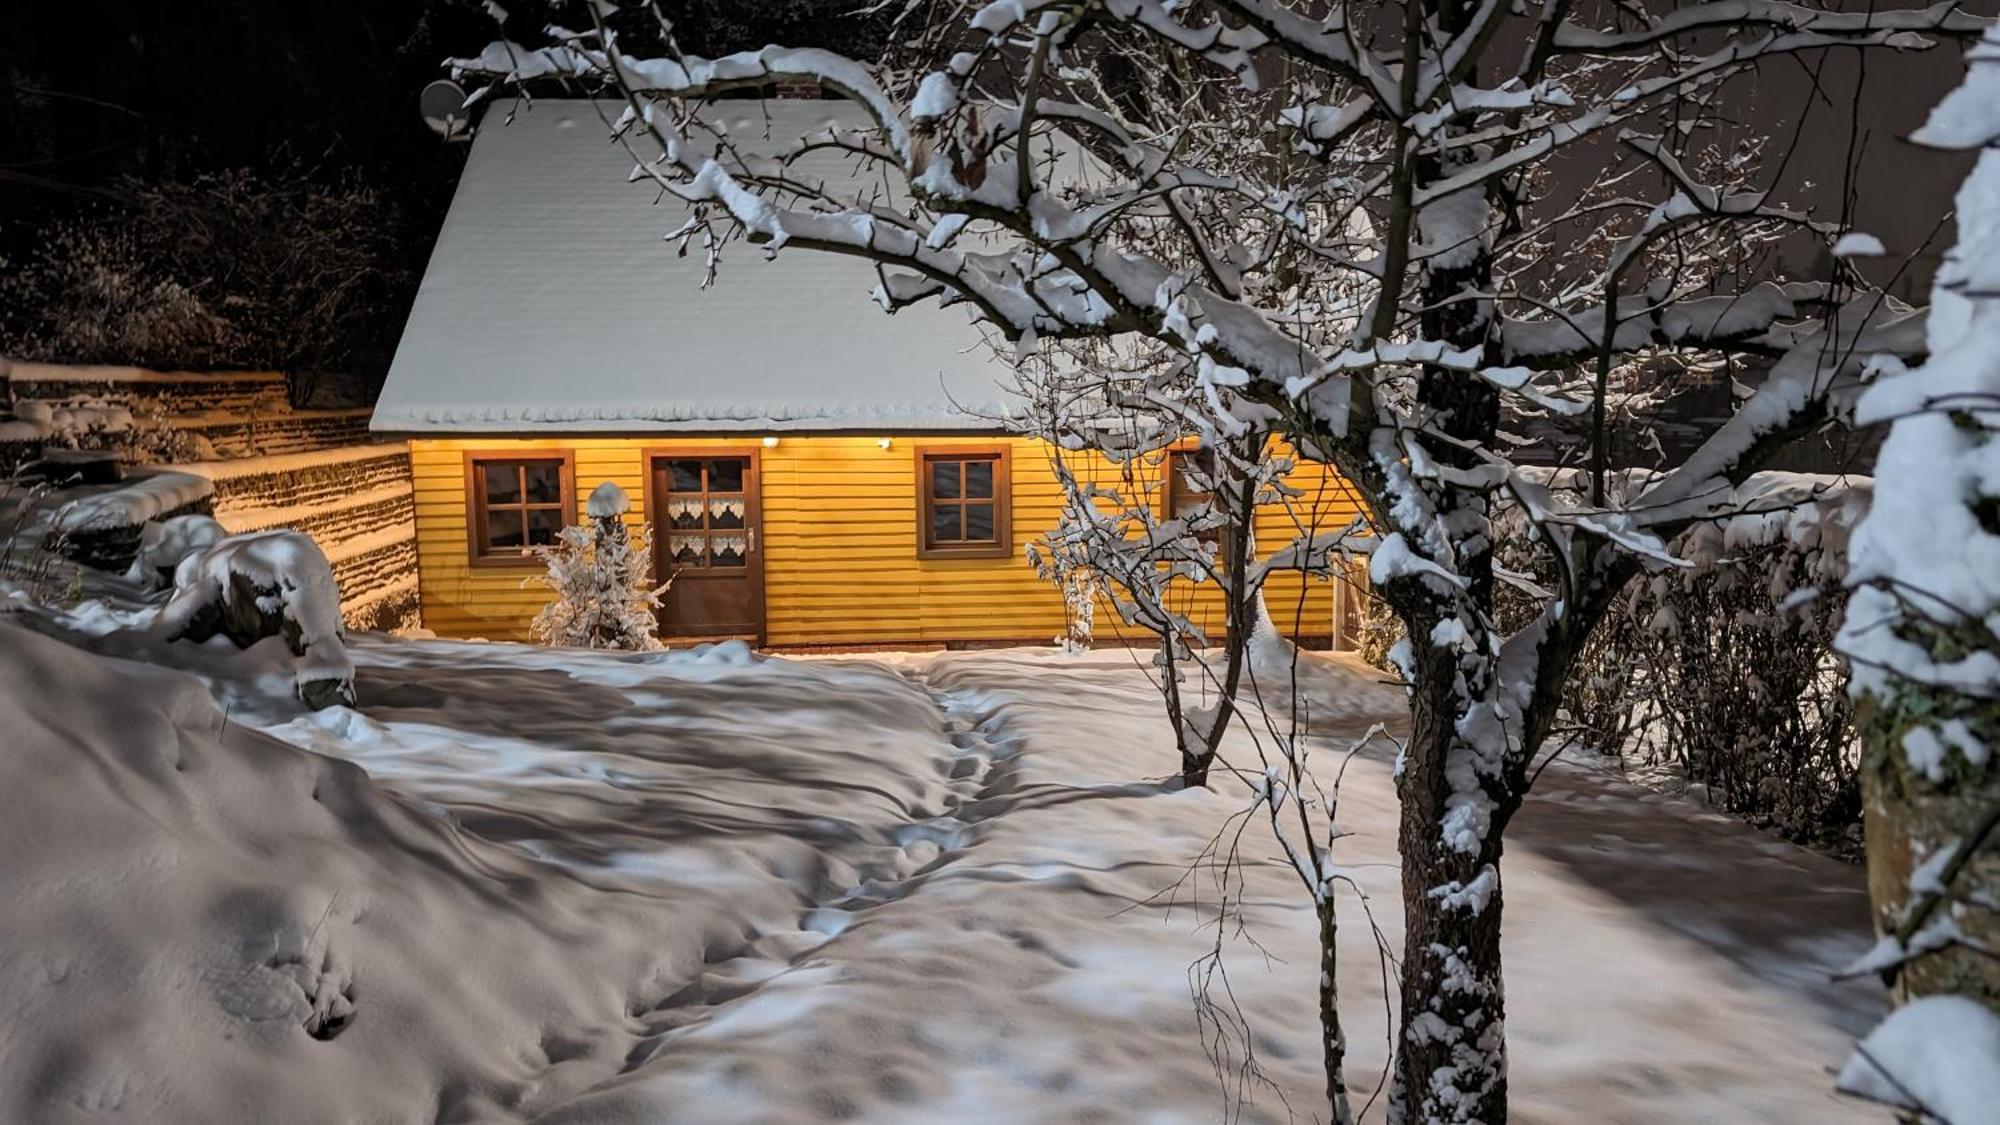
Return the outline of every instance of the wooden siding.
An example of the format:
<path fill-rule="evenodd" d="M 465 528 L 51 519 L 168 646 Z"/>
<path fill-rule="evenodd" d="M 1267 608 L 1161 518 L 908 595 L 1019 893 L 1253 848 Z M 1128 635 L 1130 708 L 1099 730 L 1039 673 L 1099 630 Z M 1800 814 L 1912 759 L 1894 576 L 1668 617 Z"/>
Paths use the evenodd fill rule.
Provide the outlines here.
<path fill-rule="evenodd" d="M 467 451 L 568 450 L 574 454 L 577 505 L 602 481 L 616 482 L 634 498 L 633 522 L 646 518 L 648 481 L 642 451 L 739 445 L 761 449 L 767 642 L 781 646 L 1050 640 L 1064 629 L 1063 599 L 1026 564 L 1024 548 L 1056 523 L 1062 498 L 1044 446 L 1030 439 L 992 439 L 1012 445 L 1012 552 L 1008 558 L 919 559 L 916 538 L 917 480 L 913 451 L 926 444 L 963 445 L 965 441 L 898 436 L 886 450 L 877 437 L 787 436 L 770 449 L 754 436 L 729 440 L 644 438 L 420 439 L 411 442 L 424 622 L 439 635 L 519 640 L 548 595 L 542 587 L 523 585 L 539 566 L 469 566 L 464 468 Z M 1288 511 L 1274 506 L 1259 513 L 1257 542 L 1268 552 L 1297 536 L 1296 519 L 1326 531 L 1344 526 L 1356 510 L 1350 489 L 1322 466 L 1302 463 L 1289 482 L 1305 494 Z M 1266 603 L 1282 628 L 1295 635 L 1323 638 L 1332 632 L 1334 596 L 1332 584 L 1281 574 L 1269 584 Z M 1206 589 L 1188 592 L 1188 608 L 1207 628 L 1220 629 L 1220 602 Z M 1096 612 L 1099 642 L 1133 638 L 1106 605 Z M 1137 470 L 1138 486 L 1156 499 L 1161 483 L 1156 465 Z M 1089 469 L 1109 485 L 1122 475 L 1108 464 Z"/>

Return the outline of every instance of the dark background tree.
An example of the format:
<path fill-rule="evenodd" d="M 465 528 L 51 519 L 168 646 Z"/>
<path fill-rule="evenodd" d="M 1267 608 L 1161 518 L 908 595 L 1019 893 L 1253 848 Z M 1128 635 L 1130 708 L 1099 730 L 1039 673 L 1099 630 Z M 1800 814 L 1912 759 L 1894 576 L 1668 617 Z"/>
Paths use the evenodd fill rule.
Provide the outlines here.
<path fill-rule="evenodd" d="M 0 256 L 13 283 L 0 310 L 0 356 L 181 366 L 277 367 L 352 375 L 370 389 L 385 371 L 464 159 L 465 147 L 442 143 L 417 113 L 418 91 L 442 75 L 441 59 L 476 50 L 494 37 L 493 17 L 482 0 L 106 0 L 86 5 L 23 5 L 0 44 Z M 880 47 L 887 20 L 854 16 L 855 0 L 697 0 L 673 6 L 677 40 L 688 52 L 723 53 L 773 41 L 821 43 L 864 56 Z M 507 1 L 506 32 L 535 45 L 545 24 L 576 19 L 556 3 Z M 619 17 L 637 42 L 658 35 L 650 13 Z M 75 319 L 99 307 L 130 314 L 79 325 Z M 264 251 L 254 263 L 236 259 L 250 245 Z"/>

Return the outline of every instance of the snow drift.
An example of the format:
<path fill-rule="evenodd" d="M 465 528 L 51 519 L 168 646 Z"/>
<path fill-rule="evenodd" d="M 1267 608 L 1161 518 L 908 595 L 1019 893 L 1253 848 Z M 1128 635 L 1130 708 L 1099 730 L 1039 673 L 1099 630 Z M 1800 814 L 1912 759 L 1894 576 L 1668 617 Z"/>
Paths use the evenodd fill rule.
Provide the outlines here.
<path fill-rule="evenodd" d="M 1313 914 L 1276 858 L 1250 846 L 1239 893 L 1255 946 L 1228 929 L 1221 953 L 1269 1085 L 1224 1089 L 1190 993 L 1219 938 L 1199 857 L 1243 806 L 1242 796 L 1145 782 L 1171 769 L 1172 744 L 1145 667 L 1129 653 L 954 653 L 869 660 L 768 660 L 737 644 L 642 655 L 355 636 L 360 708 L 307 709 L 273 679 L 281 642 L 240 654 L 225 641 L 138 648 L 193 675 L 86 653 L 16 625 L 63 630 L 66 622 L 21 612 L 0 623 L 0 931 L 0 1121 L 66 1120 L 100 1112 L 145 1122 L 521 1121 L 599 1125 L 648 1122 L 1216 1121 L 1239 1095 L 1245 1123 L 1295 1121 L 1318 1089 Z M 1558 1125 L 1733 1120 L 1806 1123 L 1867 1119 L 1830 1098 L 1823 1069 L 1849 1042 L 1812 1007 L 1820 945 L 1840 964 L 1866 947 L 1865 915 L 1849 868 L 1613 791 L 1617 780 L 1558 767 L 1531 806 L 1507 886 L 1522 1118 Z M 1365 755 L 1348 772 L 1340 858 L 1379 904 L 1394 900 L 1395 807 L 1387 755 Z M 1302 701 L 1339 745 L 1399 698 L 1334 660 L 1301 662 Z M 1385 1041 L 1372 932 L 1353 905 L 1342 932 L 1357 1076 L 1376 1074 Z M 136 633 L 71 638 L 120 650 Z"/>
<path fill-rule="evenodd" d="M 116 1110 L 142 1121 L 254 1120 L 277 1106 L 293 1122 L 489 1118 L 570 1086 L 563 1062 L 588 1053 L 593 1030 L 620 1026 L 639 995 L 700 969 L 703 941 L 699 928 L 665 925 L 679 896 L 661 891 L 641 901 L 599 894 L 518 853 L 465 836 L 453 822 L 379 790 L 358 767 L 295 749 L 227 720 L 194 678 L 88 654 L 0 621 L 0 727 L 11 732 L 0 769 L 0 880 L 9 902 L 0 919 L 0 1119 L 25 1122 Z"/>

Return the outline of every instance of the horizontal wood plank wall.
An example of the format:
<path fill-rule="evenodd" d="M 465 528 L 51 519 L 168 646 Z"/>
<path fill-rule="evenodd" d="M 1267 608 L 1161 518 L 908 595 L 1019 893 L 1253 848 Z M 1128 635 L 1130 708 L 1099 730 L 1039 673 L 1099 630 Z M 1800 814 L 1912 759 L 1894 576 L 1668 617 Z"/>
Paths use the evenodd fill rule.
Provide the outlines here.
<path fill-rule="evenodd" d="M 767 640 L 773 646 L 1053 639 L 1064 628 L 1063 599 L 1025 563 L 1025 547 L 1056 523 L 1062 496 L 1044 446 L 1030 439 L 1003 439 L 1013 446 L 1013 551 L 1008 559 L 917 559 L 917 483 L 913 452 L 933 439 L 896 437 L 885 451 L 876 437 L 792 437 L 764 449 L 757 437 L 730 439 L 611 438 L 415 440 L 411 443 L 424 622 L 439 635 L 522 640 L 536 611 L 548 600 L 545 588 L 524 585 L 541 567 L 469 566 L 464 456 L 470 450 L 573 450 L 578 506 L 604 480 L 618 483 L 634 499 L 633 524 L 645 519 L 647 484 L 643 450 L 741 445 L 761 449 Z M 1266 554 L 1292 541 L 1304 525 L 1322 531 L 1342 528 L 1357 510 L 1345 483 L 1319 465 L 1301 464 L 1289 481 L 1305 494 L 1288 511 L 1274 506 L 1258 514 L 1258 547 Z M 1268 585 L 1267 602 L 1274 620 L 1289 634 L 1322 637 L 1332 632 L 1333 591 L 1329 583 L 1280 574 Z M 1206 628 L 1220 632 L 1221 601 L 1207 588 L 1189 591 L 1183 609 Z M 1098 640 L 1141 639 L 1102 604 L 1096 615 Z M 1092 462 L 1085 471 L 1106 484 L 1121 485 L 1125 474 L 1110 465 Z M 1149 464 L 1132 473 L 1140 488 L 1156 496 L 1160 470 Z M 935 444 L 969 445 L 978 439 L 936 439 Z"/>

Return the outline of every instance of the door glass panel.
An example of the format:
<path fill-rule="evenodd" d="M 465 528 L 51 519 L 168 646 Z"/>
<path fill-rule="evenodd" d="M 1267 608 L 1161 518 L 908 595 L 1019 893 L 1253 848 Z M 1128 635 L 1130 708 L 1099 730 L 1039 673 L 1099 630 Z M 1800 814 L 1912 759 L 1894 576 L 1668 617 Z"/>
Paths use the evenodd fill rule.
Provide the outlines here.
<path fill-rule="evenodd" d="M 524 530 L 522 513 L 518 511 L 492 511 L 487 514 L 487 528 L 489 544 L 494 548 L 521 548 L 524 544 Z"/>
<path fill-rule="evenodd" d="M 537 546 L 549 545 L 556 542 L 563 523 L 562 513 L 560 509 L 529 509 L 528 514 L 528 541 L 530 545 Z"/>
<path fill-rule="evenodd" d="M 703 536 L 699 535 L 677 536 L 670 537 L 670 548 L 672 560 L 678 566 L 704 567 L 708 565 L 706 553 L 707 539 Z"/>
<path fill-rule="evenodd" d="M 961 496 L 960 485 L 960 462 L 952 461 L 936 461 L 930 463 L 932 482 L 932 490 L 931 495 L 935 498 L 956 498 Z"/>
<path fill-rule="evenodd" d="M 529 463 L 524 467 L 528 500 L 533 503 L 560 503 L 562 498 L 562 466 L 558 463 Z"/>
<path fill-rule="evenodd" d="M 715 529 L 740 529 L 744 527 L 744 501 L 739 498 L 719 498 L 708 501 L 708 527 Z"/>
<path fill-rule="evenodd" d="M 479 467 L 484 480 L 485 498 L 488 505 L 518 504 L 521 500 L 519 473 L 518 467 L 512 464 L 490 464 Z"/>
<path fill-rule="evenodd" d="M 931 536 L 933 542 L 942 543 L 957 541 L 962 538 L 961 530 L 960 509 L 957 505 L 940 505 L 933 510 L 931 518 Z"/>
<path fill-rule="evenodd" d="M 708 491 L 713 492 L 743 492 L 745 462 L 739 459 L 713 460 L 708 463 L 709 468 Z"/>
<path fill-rule="evenodd" d="M 994 508 L 990 502 L 964 505 L 965 522 L 964 539 L 979 541 L 991 541 L 995 539 Z"/>
<path fill-rule="evenodd" d="M 669 521 L 671 528 L 681 530 L 694 529 L 702 526 L 702 502 L 698 499 L 677 498 L 670 501 L 668 505 Z"/>
<path fill-rule="evenodd" d="M 969 497 L 988 498 L 993 497 L 993 462 L 989 460 L 965 461 L 964 466 L 965 496 Z"/>
<path fill-rule="evenodd" d="M 747 537 L 719 535 L 711 538 L 710 543 L 713 565 L 717 567 L 741 567 L 746 565 Z"/>
<path fill-rule="evenodd" d="M 692 460 L 674 460 L 669 462 L 671 481 L 671 490 L 679 492 L 699 492 L 703 489 L 702 474 L 702 462 Z"/>

